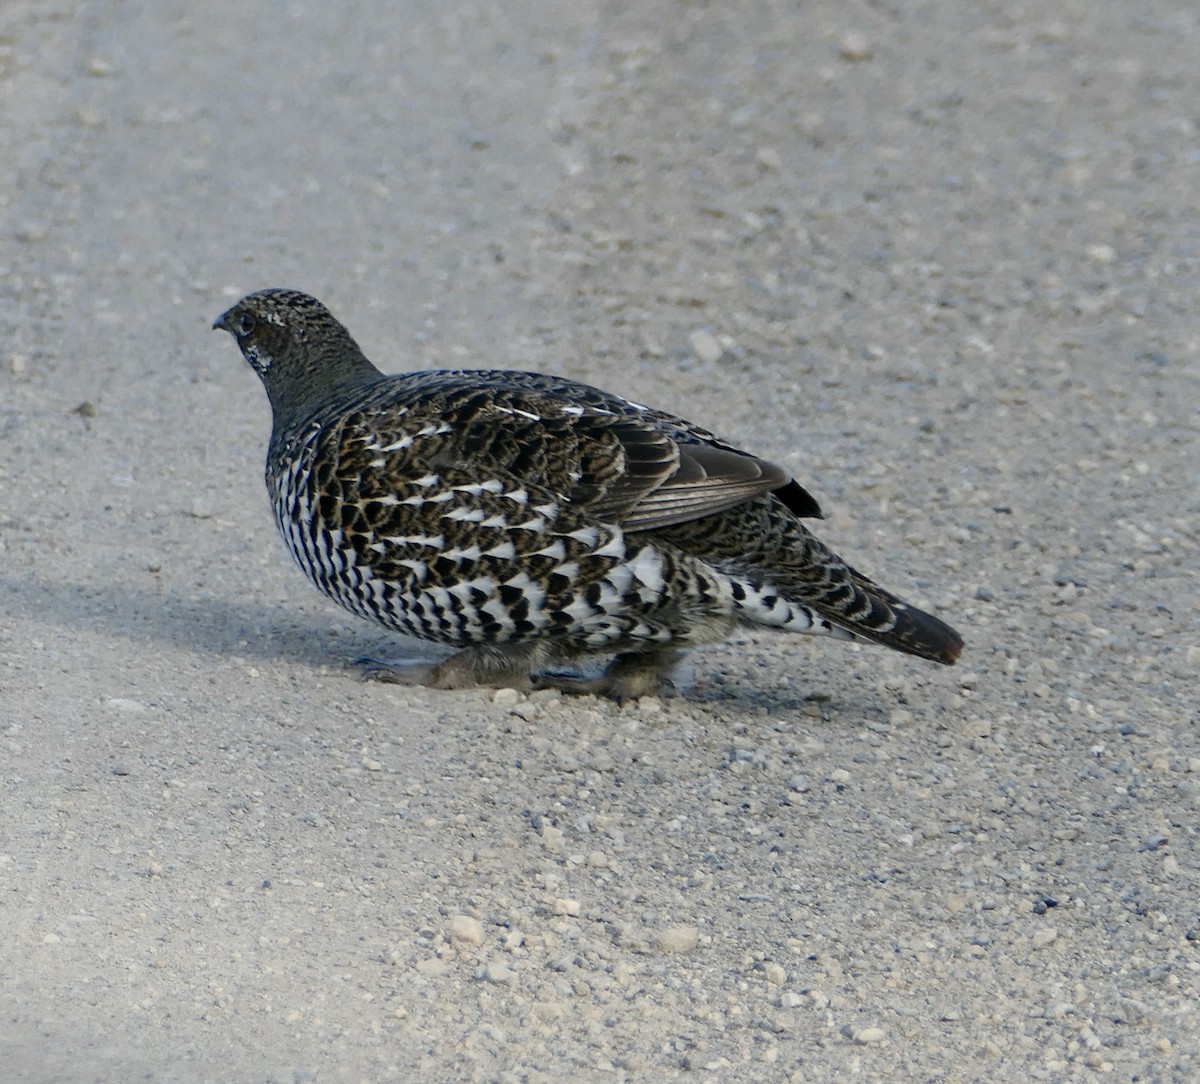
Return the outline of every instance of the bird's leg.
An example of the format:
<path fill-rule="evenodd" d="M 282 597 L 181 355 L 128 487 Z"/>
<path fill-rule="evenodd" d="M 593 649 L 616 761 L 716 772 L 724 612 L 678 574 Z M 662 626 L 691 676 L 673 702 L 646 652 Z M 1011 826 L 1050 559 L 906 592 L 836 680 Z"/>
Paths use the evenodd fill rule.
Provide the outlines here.
<path fill-rule="evenodd" d="M 528 692 L 533 688 L 529 673 L 545 660 L 545 648 L 537 643 L 473 645 L 440 662 L 408 661 L 386 662 L 369 658 L 356 660 L 363 668 L 363 679 L 387 683 L 443 689 L 462 689 L 480 687 L 509 687 Z"/>
<path fill-rule="evenodd" d="M 603 673 L 597 677 L 589 678 L 568 674 L 547 673 L 534 675 L 533 682 L 537 688 L 551 688 L 578 695 L 591 694 L 610 698 L 619 703 L 665 692 L 674 693 L 675 687 L 669 676 L 670 671 L 684 652 L 671 648 L 657 648 L 649 650 L 627 652 L 617 655 Z"/>

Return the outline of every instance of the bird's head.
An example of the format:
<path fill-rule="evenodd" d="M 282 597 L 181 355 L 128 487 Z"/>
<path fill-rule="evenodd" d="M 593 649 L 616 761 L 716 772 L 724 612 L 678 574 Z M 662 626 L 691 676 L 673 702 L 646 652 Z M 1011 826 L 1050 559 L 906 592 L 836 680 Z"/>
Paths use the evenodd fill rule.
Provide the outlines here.
<path fill-rule="evenodd" d="M 268 289 L 248 295 L 218 317 L 212 327 L 229 332 L 234 338 L 248 363 L 265 382 L 272 368 L 278 363 L 284 363 L 295 354 L 305 352 L 305 344 L 319 340 L 334 328 L 345 331 L 324 306 L 314 298 L 298 291 L 279 289 Z"/>
<path fill-rule="evenodd" d="M 317 299 L 298 291 L 272 288 L 247 295 L 218 317 L 212 327 L 230 332 L 246 360 L 262 380 L 279 424 L 289 421 L 325 399 L 335 388 L 376 378 L 381 374 L 366 358 L 345 327 Z"/>

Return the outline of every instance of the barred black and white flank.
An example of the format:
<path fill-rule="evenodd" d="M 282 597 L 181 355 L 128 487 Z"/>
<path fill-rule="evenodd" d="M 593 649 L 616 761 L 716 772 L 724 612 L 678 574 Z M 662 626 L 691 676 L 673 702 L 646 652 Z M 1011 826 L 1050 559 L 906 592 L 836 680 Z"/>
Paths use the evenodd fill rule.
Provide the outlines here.
<path fill-rule="evenodd" d="M 622 699 L 657 691 L 680 649 L 720 641 L 741 625 L 870 641 L 947 665 L 957 660 L 963 641 L 953 629 L 879 587 L 826 548 L 800 521 L 821 514 L 815 500 L 780 467 L 740 451 L 690 422 L 567 379 L 519 371 L 434 371 L 384 376 L 322 304 L 300 292 L 272 289 L 249 295 L 224 313 L 214 325 L 231 333 L 265 386 L 274 414 L 265 475 L 278 527 L 296 562 L 322 591 L 349 610 L 395 630 L 462 649 L 441 664 L 373 666 L 373 676 L 440 687 L 545 684 Z M 546 668 L 594 652 L 616 655 L 598 679 L 540 674 Z"/>

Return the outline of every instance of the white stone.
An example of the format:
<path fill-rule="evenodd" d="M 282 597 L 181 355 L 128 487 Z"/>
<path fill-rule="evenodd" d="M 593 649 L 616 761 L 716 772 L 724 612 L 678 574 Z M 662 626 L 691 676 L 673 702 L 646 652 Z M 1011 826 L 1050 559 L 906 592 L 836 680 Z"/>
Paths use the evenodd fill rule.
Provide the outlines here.
<path fill-rule="evenodd" d="M 724 353 L 723 348 L 712 333 L 704 329 L 698 329 L 690 334 L 689 343 L 693 353 L 700 361 L 706 364 L 713 364 L 720 360 Z"/>
<path fill-rule="evenodd" d="M 451 970 L 451 965 L 447 962 L 438 958 L 429 958 L 418 961 L 416 965 L 416 970 L 422 975 L 435 978 L 447 975 Z"/>
<path fill-rule="evenodd" d="M 476 946 L 480 945 L 484 939 L 484 930 L 482 924 L 479 920 L 462 914 L 454 916 L 450 924 L 450 932 L 451 940 L 458 943 Z"/>
<path fill-rule="evenodd" d="M 659 934 L 658 943 L 660 950 L 665 952 L 682 953 L 690 952 L 697 947 L 699 940 L 699 929 L 694 926 L 674 926 L 664 930 Z"/>
<path fill-rule="evenodd" d="M 861 31 L 851 30 L 841 34 L 838 44 L 839 55 L 842 59 L 852 62 L 860 62 L 868 60 L 872 57 L 872 48 L 867 38 Z"/>

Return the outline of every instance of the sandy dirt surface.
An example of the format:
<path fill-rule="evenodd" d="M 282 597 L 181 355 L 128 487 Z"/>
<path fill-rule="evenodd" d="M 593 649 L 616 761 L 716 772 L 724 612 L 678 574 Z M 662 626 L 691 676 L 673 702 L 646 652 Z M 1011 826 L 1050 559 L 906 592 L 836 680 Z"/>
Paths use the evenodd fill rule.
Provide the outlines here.
<path fill-rule="evenodd" d="M 1200 509 L 1200 33 L 1192 0 L 952 3 L 712 2 L 226 3 L 4 0 L 0 22 L 0 1072 L 5 1083 L 744 1080 L 1191 1080 L 1200 1076 L 1200 802 L 1198 536 Z M 509 365 L 565 373 L 677 411 L 792 469 L 828 509 L 820 534 L 882 583 L 953 620 L 969 643 L 957 669 L 825 640 L 755 634 L 696 654 L 683 696 L 628 705 L 508 692 L 432 693 L 359 683 L 348 660 L 396 643 L 324 601 L 288 562 L 271 525 L 261 473 L 270 413 L 256 378 L 210 321 L 235 297 L 263 286 L 297 286 L 326 300 L 384 369 Z"/>

